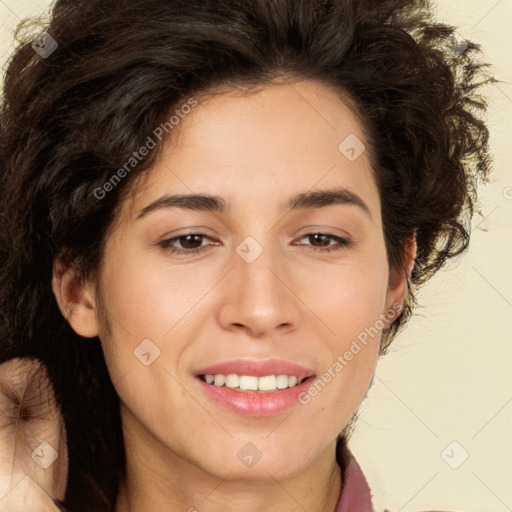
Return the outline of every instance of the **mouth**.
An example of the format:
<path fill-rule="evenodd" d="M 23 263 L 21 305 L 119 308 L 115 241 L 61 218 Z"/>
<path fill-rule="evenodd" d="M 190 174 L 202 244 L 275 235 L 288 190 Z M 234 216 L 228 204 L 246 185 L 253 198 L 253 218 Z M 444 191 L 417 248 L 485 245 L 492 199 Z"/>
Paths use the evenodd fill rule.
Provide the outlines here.
<path fill-rule="evenodd" d="M 286 375 L 286 374 L 258 376 L 250 375 L 228 374 L 206 374 L 197 376 L 205 383 L 216 387 L 224 387 L 240 392 L 267 393 L 295 387 L 303 383 L 309 377 L 300 378 L 295 375 Z"/>
<path fill-rule="evenodd" d="M 306 391 L 316 377 L 314 372 L 308 368 L 280 360 L 258 361 L 238 360 L 219 364 L 199 370 L 195 375 L 195 379 L 203 393 L 211 400 L 222 407 L 241 415 L 250 416 L 270 416 L 278 414 L 298 404 L 300 394 Z"/>

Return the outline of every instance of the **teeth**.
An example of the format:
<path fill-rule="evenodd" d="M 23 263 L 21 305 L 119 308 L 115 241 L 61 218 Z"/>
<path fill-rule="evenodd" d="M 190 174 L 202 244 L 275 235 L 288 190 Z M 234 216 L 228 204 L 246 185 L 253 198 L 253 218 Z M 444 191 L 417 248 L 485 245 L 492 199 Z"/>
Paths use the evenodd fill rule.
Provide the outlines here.
<path fill-rule="evenodd" d="M 240 383 L 240 379 L 239 375 L 235 374 L 227 374 L 225 378 L 225 386 L 231 388 L 235 388 L 239 387 Z"/>
<path fill-rule="evenodd" d="M 275 375 L 271 375 L 267 376 L 263 376 L 258 379 L 257 387 L 258 389 L 268 391 L 277 389 L 276 388 L 276 382 L 277 380 Z"/>
<path fill-rule="evenodd" d="M 276 387 L 279 389 L 285 389 L 287 386 L 288 388 L 288 376 L 284 375 L 278 375 L 276 381 Z"/>
<path fill-rule="evenodd" d="M 269 375 L 260 377 L 248 375 L 228 374 L 229 375 L 218 374 L 212 375 L 211 374 L 202 376 L 203 380 L 209 384 L 219 387 L 224 386 L 233 389 L 237 389 L 241 391 L 273 391 L 295 386 L 301 383 L 304 379 L 300 381 L 297 376 L 290 376 L 282 374 L 278 375 Z"/>
<path fill-rule="evenodd" d="M 216 374 L 214 377 L 214 385 L 217 386 L 221 386 L 225 384 L 226 378 L 224 375 L 220 374 Z"/>
<path fill-rule="evenodd" d="M 258 390 L 259 382 L 259 378 L 255 376 L 253 376 L 241 375 L 239 381 L 240 382 L 239 386 L 241 390 Z"/>

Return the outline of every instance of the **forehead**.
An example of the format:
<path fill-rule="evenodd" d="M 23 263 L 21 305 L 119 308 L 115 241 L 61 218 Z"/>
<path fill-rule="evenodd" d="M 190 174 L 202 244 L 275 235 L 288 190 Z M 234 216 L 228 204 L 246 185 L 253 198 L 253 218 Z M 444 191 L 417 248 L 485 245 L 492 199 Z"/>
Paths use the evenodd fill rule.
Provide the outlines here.
<path fill-rule="evenodd" d="M 136 217 L 149 200 L 155 200 L 164 188 L 180 194 L 202 192 L 225 197 L 228 209 L 251 198 L 265 197 L 270 201 L 269 193 L 280 192 L 280 208 L 287 206 L 290 201 L 282 195 L 291 196 L 312 189 L 317 184 L 325 189 L 343 185 L 378 197 L 373 177 L 363 127 L 343 96 L 323 84 L 306 81 L 302 82 L 269 85 L 250 92 L 224 88 L 216 90 L 198 99 L 197 106 L 182 118 L 163 145 L 161 152 L 152 169 L 144 174 L 135 188 L 132 219 Z"/>

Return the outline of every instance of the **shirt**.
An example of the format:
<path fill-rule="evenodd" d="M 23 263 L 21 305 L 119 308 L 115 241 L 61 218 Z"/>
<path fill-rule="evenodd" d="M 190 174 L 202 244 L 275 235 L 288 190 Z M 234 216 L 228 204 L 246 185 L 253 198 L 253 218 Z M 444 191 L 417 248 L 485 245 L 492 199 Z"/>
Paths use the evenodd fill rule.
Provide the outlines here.
<path fill-rule="evenodd" d="M 335 512 L 374 512 L 372 502 L 370 489 L 363 473 L 359 465 L 348 449 L 344 455 L 345 462 L 344 466 L 342 486 L 342 492 Z"/>
<path fill-rule="evenodd" d="M 342 472 L 342 488 L 340 497 L 335 512 L 375 512 L 372 502 L 372 495 L 369 486 L 363 473 L 359 465 L 348 448 L 343 438 L 340 443 L 338 443 L 336 456 L 338 464 Z M 389 512 L 387 509 L 383 512 Z"/>

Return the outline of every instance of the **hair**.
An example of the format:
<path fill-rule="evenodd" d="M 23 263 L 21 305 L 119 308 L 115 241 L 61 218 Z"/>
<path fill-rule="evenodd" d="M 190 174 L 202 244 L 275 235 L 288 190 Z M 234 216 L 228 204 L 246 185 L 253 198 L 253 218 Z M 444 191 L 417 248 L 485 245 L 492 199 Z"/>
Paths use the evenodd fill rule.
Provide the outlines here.
<path fill-rule="evenodd" d="M 105 363 L 99 339 L 85 340 L 74 332 L 58 308 L 50 283 L 56 259 L 75 267 L 83 279 L 94 277 L 102 260 L 102 251 L 122 202 L 144 171 L 152 168 L 162 143 L 99 200 L 96 193 L 172 114 L 194 96 L 206 95 L 220 85 L 245 90 L 273 83 L 281 77 L 320 82 L 338 92 L 347 101 L 364 128 L 368 152 L 380 195 L 384 236 L 390 272 L 405 272 L 405 241 L 414 234 L 418 246 L 405 304 L 397 319 L 382 333 L 382 354 L 413 313 L 416 290 L 452 258 L 467 249 L 479 184 L 488 181 L 491 167 L 488 145 L 489 133 L 483 118 L 487 105 L 481 88 L 494 81 L 479 58 L 481 47 L 468 40 L 460 47 L 455 28 L 434 20 L 434 9 L 428 1 L 394 0 L 56 0 L 45 30 L 59 45 L 52 54 L 43 59 L 32 47 L 35 29 L 40 30 L 40 22 L 29 20 L 18 27 L 18 45 L 6 67 L 4 91 L 0 108 L 0 222 L 0 362 L 14 357 L 34 357 L 46 365 L 66 427 L 69 455 L 67 495 L 58 507 L 72 511 L 112 511 L 125 466 L 118 398 Z"/>

